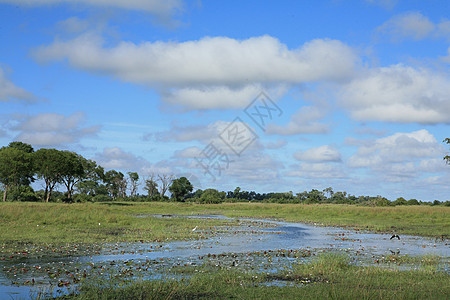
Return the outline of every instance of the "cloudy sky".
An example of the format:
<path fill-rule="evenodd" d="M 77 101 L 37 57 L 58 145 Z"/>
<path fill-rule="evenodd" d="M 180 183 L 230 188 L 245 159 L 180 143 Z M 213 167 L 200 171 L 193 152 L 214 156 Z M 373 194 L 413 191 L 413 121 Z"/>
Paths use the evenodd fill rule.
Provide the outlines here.
<path fill-rule="evenodd" d="M 109 169 L 139 172 L 142 177 L 152 173 L 161 174 L 190 175 L 197 187 L 233 190 L 236 186 L 256 192 L 321 190 L 327 187 L 357 195 L 383 195 L 394 201 L 399 196 L 424 200 L 449 200 L 450 166 L 446 166 L 442 158 L 450 150 L 442 142 L 450 133 L 450 5 L 448 1 L 358 0 L 286 1 L 82 0 L 0 0 L 0 146 L 16 140 L 32 144 L 34 148 L 55 148 L 75 151 Z"/>

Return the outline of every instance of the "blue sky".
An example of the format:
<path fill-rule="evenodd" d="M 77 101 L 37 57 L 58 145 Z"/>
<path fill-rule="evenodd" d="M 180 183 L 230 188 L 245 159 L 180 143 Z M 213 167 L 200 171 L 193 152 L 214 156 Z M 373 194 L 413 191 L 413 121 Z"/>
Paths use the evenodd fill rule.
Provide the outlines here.
<path fill-rule="evenodd" d="M 96 161 L 107 169 L 139 172 L 142 178 L 152 174 L 189 175 L 197 187 L 233 190 L 236 186 L 258 192 L 320 190 L 329 187 L 357 195 L 383 195 L 394 201 L 399 196 L 424 200 L 448 200 L 450 169 L 441 158 L 450 150 L 441 141 L 450 135 L 450 5 L 448 1 L 342 0 L 316 1 L 246 1 L 118 0 L 112 1 L 90 0 L 0 0 L 0 144 L 5 145 L 14 140 L 30 143 L 37 149 L 42 147 L 72 150 Z"/>

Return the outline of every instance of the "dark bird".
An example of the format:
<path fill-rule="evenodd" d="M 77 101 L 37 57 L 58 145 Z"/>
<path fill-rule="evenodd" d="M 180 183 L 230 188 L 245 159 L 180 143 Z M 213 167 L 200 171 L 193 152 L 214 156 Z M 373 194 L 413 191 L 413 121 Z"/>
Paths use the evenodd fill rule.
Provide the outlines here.
<path fill-rule="evenodd" d="M 393 238 L 397 238 L 399 241 L 400 239 L 399 235 L 395 234 L 393 234 L 390 239 L 391 241 Z"/>
<path fill-rule="evenodd" d="M 390 250 L 390 252 L 394 255 L 399 255 L 400 254 L 400 250 L 398 248 L 397 251 Z"/>

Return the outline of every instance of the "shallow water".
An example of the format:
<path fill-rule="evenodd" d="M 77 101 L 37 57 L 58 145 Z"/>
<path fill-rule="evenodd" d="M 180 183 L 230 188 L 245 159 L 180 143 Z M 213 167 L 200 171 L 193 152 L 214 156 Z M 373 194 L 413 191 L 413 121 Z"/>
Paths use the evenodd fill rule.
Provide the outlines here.
<path fill-rule="evenodd" d="M 373 257 L 388 257 L 392 250 L 402 256 L 413 256 L 433 254 L 443 257 L 445 262 L 439 267 L 448 272 L 448 259 L 450 255 L 450 246 L 447 241 L 440 241 L 428 238 L 413 236 L 401 236 L 400 240 L 390 238 L 389 234 L 380 234 L 330 227 L 322 227 L 298 223 L 283 222 L 268 220 L 240 219 L 238 226 L 217 227 L 204 231 L 192 229 L 199 239 L 162 243 L 128 243 L 104 245 L 89 255 L 62 257 L 19 257 L 0 261 L 0 299 L 18 299 L 29 298 L 40 289 L 54 288 L 51 295 L 65 294 L 83 278 L 97 276 L 115 276 L 121 278 L 159 278 L 170 273 L 176 277 L 176 267 L 199 266 L 206 263 L 221 266 L 249 268 L 258 272 L 276 272 L 283 268 L 287 268 L 299 259 L 307 259 L 318 252 L 334 250 L 348 252 L 356 264 L 373 264 Z M 148 216 L 142 215 L 138 217 L 158 217 L 169 218 L 178 217 L 227 219 L 226 217 L 213 215 L 201 216 L 184 216 L 170 215 Z"/>

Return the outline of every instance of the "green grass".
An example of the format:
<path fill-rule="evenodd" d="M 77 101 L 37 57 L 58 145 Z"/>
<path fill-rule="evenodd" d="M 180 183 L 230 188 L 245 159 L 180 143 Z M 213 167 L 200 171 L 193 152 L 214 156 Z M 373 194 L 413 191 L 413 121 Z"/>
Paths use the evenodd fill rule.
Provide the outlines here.
<path fill-rule="evenodd" d="M 245 203 L 206 205 L 187 203 L 95 203 L 73 204 L 39 203 L 0 203 L 0 225 L 2 229 L 0 244 L 5 249 L 22 245 L 32 244 L 97 243 L 125 241 L 181 239 L 188 239 L 193 237 L 191 229 L 196 226 L 205 228 L 225 222 L 218 220 L 171 218 L 139 218 L 135 215 L 170 214 L 221 214 L 232 217 L 276 218 L 291 221 L 306 222 L 334 226 L 341 226 L 378 231 L 440 237 L 448 237 L 450 229 L 450 207 L 437 206 L 433 207 L 415 206 L 381 207 L 367 207 L 340 205 L 265 204 Z"/>
<path fill-rule="evenodd" d="M 410 271 L 402 271 L 385 269 L 374 267 L 359 267 L 349 264 L 348 257 L 332 253 L 328 253 L 320 256 L 308 263 L 298 264 L 288 271 L 277 274 L 259 274 L 218 268 L 205 270 L 190 277 L 179 280 L 169 279 L 154 281 L 135 281 L 118 288 L 114 281 L 89 281 L 82 284 L 80 294 L 63 297 L 67 299 L 445 299 L 450 293 L 448 275 L 428 269 L 422 269 Z M 288 283 L 284 286 L 269 285 L 274 280 Z"/>

